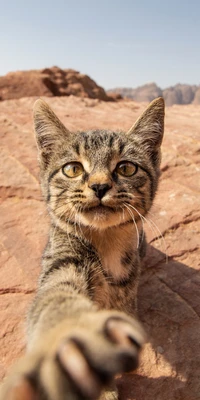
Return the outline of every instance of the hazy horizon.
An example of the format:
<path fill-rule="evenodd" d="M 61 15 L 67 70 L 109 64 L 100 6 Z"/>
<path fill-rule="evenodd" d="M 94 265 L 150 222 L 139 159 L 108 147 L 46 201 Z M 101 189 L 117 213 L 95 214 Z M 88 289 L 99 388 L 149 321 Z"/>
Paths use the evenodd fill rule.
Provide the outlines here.
<path fill-rule="evenodd" d="M 155 0 L 150 1 L 144 0 L 139 2 L 130 0 L 103 0 L 99 2 L 92 0 L 77 0 L 75 4 L 67 0 L 59 0 L 55 3 L 45 0 L 41 3 L 37 0 L 33 3 L 22 0 L 6 3 L 0 0 L 1 7 L 0 24 L 1 28 L 0 43 L 1 62 L 0 67 L 0 75 L 4 76 L 8 72 L 19 70 L 40 69 L 56 65 L 62 68 L 71 68 L 88 75 L 106 89 L 121 87 L 133 88 L 154 82 L 162 89 L 172 86 L 178 83 L 194 85 L 199 85 L 200 81 L 199 75 L 200 55 L 199 49 L 200 27 L 199 21 L 200 9 L 200 3 L 196 0 L 190 1 L 170 0 L 166 3 Z"/>
<path fill-rule="evenodd" d="M 164 90 L 168 88 L 173 87 L 177 85 L 185 85 L 196 86 L 200 86 L 200 83 L 194 83 L 190 84 L 186 82 L 177 82 L 173 85 L 170 85 L 166 87 L 162 87 L 157 84 L 157 82 L 143 82 L 143 83 L 137 86 L 121 86 L 117 85 L 112 87 L 108 87 L 106 88 L 99 84 L 101 86 L 107 91 L 114 89 L 122 88 L 127 89 L 133 89 L 141 87 L 146 85 L 155 84 L 162 90 Z M 29 71 L 34 69 L 32 68 L 24 70 L 7 71 L 7 73 L 3 75 L 0 75 L 0 77 L 4 76 L 8 73 L 24 71 Z M 47 68 L 58 67 L 60 68 L 60 66 L 56 65 L 57 66 L 54 65 L 50 66 L 45 66 L 41 68 L 35 68 L 35 70 L 43 69 Z M 94 77 L 90 75 L 88 76 L 92 79 L 98 84 L 98 83 Z M 69 69 L 67 68 L 63 67 L 62 69 Z M 80 71 L 78 72 L 82 73 L 84 72 Z M 85 75 L 88 75 L 86 72 Z M 77 72 L 77 69 L 76 70 Z"/>

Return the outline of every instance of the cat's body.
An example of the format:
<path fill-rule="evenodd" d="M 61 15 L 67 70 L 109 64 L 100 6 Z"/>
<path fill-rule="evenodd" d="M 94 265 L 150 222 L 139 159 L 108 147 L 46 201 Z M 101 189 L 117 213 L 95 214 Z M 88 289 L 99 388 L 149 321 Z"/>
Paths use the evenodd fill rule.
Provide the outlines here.
<path fill-rule="evenodd" d="M 137 365 L 138 351 L 143 341 L 143 331 L 133 316 L 133 311 L 136 307 L 137 290 L 141 267 L 141 259 L 145 252 L 145 238 L 143 230 L 143 217 L 151 207 L 157 189 L 160 160 L 160 147 L 163 135 L 164 107 L 162 98 L 154 101 L 127 134 L 101 130 L 85 132 L 70 133 L 62 124 L 45 103 L 40 100 L 35 105 L 35 127 L 39 151 L 42 187 L 51 219 L 51 226 L 48 243 L 43 256 L 42 268 L 37 295 L 30 310 L 28 320 L 28 354 L 18 367 L 14 375 L 20 377 L 20 383 L 16 390 L 11 378 L 4 393 L 13 392 L 12 400 L 16 399 L 18 389 L 22 400 L 44 399 L 57 400 L 97 399 L 100 395 L 102 387 L 110 383 L 116 373 L 130 370 Z M 104 394 L 104 399 L 117 399 L 115 392 L 108 392 Z M 3 394 L 2 399 L 8 398 Z"/>

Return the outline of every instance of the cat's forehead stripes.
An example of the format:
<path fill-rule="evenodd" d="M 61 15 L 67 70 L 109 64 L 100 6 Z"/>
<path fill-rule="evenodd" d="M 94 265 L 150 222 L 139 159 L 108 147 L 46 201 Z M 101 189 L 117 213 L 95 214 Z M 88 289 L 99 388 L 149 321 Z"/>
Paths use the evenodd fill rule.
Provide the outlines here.
<path fill-rule="evenodd" d="M 111 151 L 111 150 L 116 152 L 120 155 L 122 152 L 124 148 L 125 144 L 124 140 L 119 133 L 114 132 L 106 130 L 90 130 L 92 131 L 84 132 L 78 132 L 75 142 L 72 146 L 76 153 L 78 154 L 79 156 L 81 151 L 86 153 L 89 151 L 94 151 L 92 152 L 106 150 L 107 152 Z"/>
<path fill-rule="evenodd" d="M 74 152 L 76 157 L 83 165 L 85 169 L 88 173 L 92 170 L 98 166 L 98 167 L 102 168 L 103 166 L 111 169 L 115 168 L 126 145 L 126 138 L 120 134 L 112 131 L 104 130 L 92 130 L 87 132 L 78 132 L 72 145 L 72 149 Z"/>
<path fill-rule="evenodd" d="M 73 151 L 76 160 L 82 163 L 86 172 L 90 174 L 93 170 L 105 168 L 111 171 L 115 169 L 117 162 L 119 162 L 121 154 L 126 146 L 126 138 L 120 134 L 112 131 L 104 130 L 92 130 L 87 132 L 77 132 L 75 139 L 71 146 L 71 150 Z"/>

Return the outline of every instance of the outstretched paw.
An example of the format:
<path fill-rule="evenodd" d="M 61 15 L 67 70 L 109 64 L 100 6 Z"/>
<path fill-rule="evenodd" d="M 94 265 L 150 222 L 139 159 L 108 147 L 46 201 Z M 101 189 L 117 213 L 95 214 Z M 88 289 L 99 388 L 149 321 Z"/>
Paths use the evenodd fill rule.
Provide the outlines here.
<path fill-rule="evenodd" d="M 103 389 L 109 386 L 117 373 L 127 372 L 135 369 L 138 365 L 138 360 L 139 352 L 144 341 L 144 334 L 143 330 L 138 322 L 122 313 L 111 311 L 103 311 L 85 316 L 84 321 L 80 321 L 69 328 L 69 324 L 65 322 L 54 330 L 51 340 L 47 340 L 48 345 L 40 343 L 38 349 L 26 356 L 18 365 L 13 374 L 9 377 L 0 397 L 1 400 L 63 400 L 67 398 L 69 400 L 93 400 L 99 398 Z M 116 394 L 109 390 L 102 399 L 117 399 Z"/>

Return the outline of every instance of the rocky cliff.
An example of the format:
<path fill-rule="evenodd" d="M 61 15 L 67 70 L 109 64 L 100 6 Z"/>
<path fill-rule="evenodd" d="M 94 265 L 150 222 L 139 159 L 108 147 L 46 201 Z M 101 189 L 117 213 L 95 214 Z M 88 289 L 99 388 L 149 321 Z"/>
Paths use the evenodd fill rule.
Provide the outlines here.
<path fill-rule="evenodd" d="M 30 96 L 46 96 L 50 97 L 55 96 L 66 96 L 73 95 L 81 97 L 103 100 L 104 101 L 111 101 L 115 99 L 108 95 L 103 88 L 97 85 L 95 81 L 90 78 L 90 77 L 72 69 L 63 69 L 56 67 L 46 68 L 42 70 L 35 70 L 11 72 L 4 76 L 0 77 L 0 100 L 13 99 L 17 99 Z"/>

